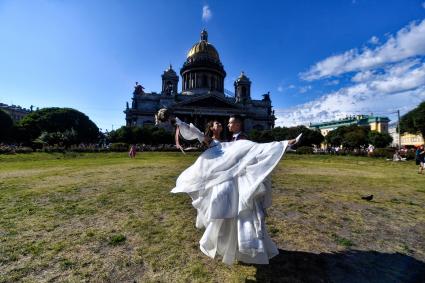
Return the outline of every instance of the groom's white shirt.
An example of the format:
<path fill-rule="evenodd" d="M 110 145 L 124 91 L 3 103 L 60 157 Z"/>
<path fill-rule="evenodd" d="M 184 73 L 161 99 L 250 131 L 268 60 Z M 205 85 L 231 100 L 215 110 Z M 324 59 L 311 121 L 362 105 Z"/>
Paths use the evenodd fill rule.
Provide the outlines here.
<path fill-rule="evenodd" d="M 238 136 L 241 134 L 241 130 L 240 132 L 233 134 L 232 139 L 233 140 L 237 140 Z"/>

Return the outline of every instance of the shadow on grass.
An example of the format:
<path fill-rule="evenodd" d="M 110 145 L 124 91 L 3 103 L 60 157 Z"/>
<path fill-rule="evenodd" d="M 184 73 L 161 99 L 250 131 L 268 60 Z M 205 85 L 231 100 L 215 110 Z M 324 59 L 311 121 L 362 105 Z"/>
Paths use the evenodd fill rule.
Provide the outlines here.
<path fill-rule="evenodd" d="M 257 270 L 255 278 L 259 282 L 367 282 L 425 282 L 425 263 L 417 260 L 412 257 L 398 253 L 392 254 L 383 253 L 372 251 L 361 251 L 353 250 L 335 253 L 323 253 L 317 254 L 304 252 L 279 250 L 279 255 L 270 260 L 270 265 L 256 265 Z M 250 279 L 245 282 L 252 282 Z"/>

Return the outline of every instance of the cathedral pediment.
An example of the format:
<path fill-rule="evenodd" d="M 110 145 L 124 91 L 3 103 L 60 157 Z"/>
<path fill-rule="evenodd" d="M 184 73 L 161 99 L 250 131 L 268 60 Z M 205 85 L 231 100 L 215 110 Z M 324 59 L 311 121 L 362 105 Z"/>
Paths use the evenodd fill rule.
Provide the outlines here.
<path fill-rule="evenodd" d="M 204 95 L 196 97 L 191 98 L 187 100 L 177 103 L 176 103 L 174 107 L 187 107 L 208 108 L 214 108 L 239 109 L 238 105 L 235 103 L 230 101 L 224 97 L 212 94 L 207 94 L 209 95 Z"/>

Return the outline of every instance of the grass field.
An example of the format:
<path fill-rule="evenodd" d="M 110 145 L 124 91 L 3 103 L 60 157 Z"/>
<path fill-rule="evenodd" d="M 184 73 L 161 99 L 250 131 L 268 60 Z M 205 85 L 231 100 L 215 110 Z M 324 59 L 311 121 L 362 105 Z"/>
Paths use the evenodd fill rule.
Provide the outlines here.
<path fill-rule="evenodd" d="M 174 195 L 169 192 L 174 186 L 176 177 L 196 159 L 197 154 L 165 153 L 142 153 L 134 160 L 130 160 L 125 153 L 93 154 L 37 154 L 0 156 L 0 282 L 54 282 L 58 281 L 123 282 L 180 282 L 184 281 L 213 282 L 243 282 L 258 281 L 297 282 L 413 282 L 425 279 L 425 175 L 419 175 L 413 162 L 394 163 L 380 159 L 352 157 L 286 155 L 273 173 L 273 204 L 267 222 L 269 232 L 280 249 L 280 254 L 265 266 L 249 265 L 238 263 L 230 267 L 221 263 L 220 259 L 212 260 L 201 253 L 198 242 L 203 232 L 194 227 L 196 213 L 188 196 L 183 194 Z M 374 194 L 373 202 L 363 201 L 360 196 Z"/>

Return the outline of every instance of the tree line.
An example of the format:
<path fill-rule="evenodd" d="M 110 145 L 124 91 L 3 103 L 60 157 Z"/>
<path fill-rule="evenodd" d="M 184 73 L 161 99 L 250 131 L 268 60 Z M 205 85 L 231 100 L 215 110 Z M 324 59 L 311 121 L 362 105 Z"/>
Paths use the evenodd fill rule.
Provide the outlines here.
<path fill-rule="evenodd" d="M 378 148 L 383 148 L 388 146 L 392 142 L 393 138 L 387 133 L 381 133 L 377 131 L 371 131 L 369 127 L 360 126 L 354 125 L 348 126 L 341 126 L 334 130 L 329 132 L 326 136 L 325 140 L 328 145 L 332 146 L 337 147 L 341 146 L 349 150 L 365 148 L 370 144 Z"/>
<path fill-rule="evenodd" d="M 44 145 L 55 145 L 68 146 L 83 143 L 107 143 L 146 144 L 150 145 L 169 144 L 174 144 L 174 133 L 166 130 L 164 128 L 153 126 L 142 127 L 132 126 L 123 126 L 113 131 L 106 133 L 100 132 L 98 127 L 85 114 L 70 108 L 45 108 L 31 113 L 15 124 L 7 113 L 0 111 L 0 142 L 22 144 L 26 146 L 37 147 Z M 260 131 L 254 130 L 249 133 L 251 139 L 258 142 L 266 142 L 276 140 L 283 140 L 293 138 L 300 133 L 304 134 L 301 144 L 311 146 L 314 144 L 319 145 L 323 140 L 323 136 L 317 131 L 309 129 L 304 126 L 298 127 L 286 128 L 277 127 L 269 131 Z"/>
<path fill-rule="evenodd" d="M 56 144 L 69 145 L 81 143 L 94 143 L 98 142 L 100 135 L 99 129 L 94 122 L 91 121 L 88 116 L 74 109 L 68 108 L 60 108 L 55 107 L 51 108 L 45 108 L 32 112 L 15 124 L 10 116 L 5 111 L 0 111 L 0 142 L 21 144 L 27 146 L 35 147 L 39 144 Z"/>
<path fill-rule="evenodd" d="M 154 127 L 128 127 L 124 126 L 114 131 L 102 133 L 94 122 L 90 120 L 88 116 L 81 112 L 70 108 L 58 108 L 57 107 L 40 109 L 31 113 L 15 124 L 9 114 L 0 109 L 0 143 L 18 144 L 35 148 L 47 145 L 57 145 L 65 147 L 81 144 L 96 144 L 103 145 L 120 142 L 129 144 L 138 143 L 143 143 L 153 145 L 174 143 L 172 133 L 168 132 L 162 128 Z"/>
<path fill-rule="evenodd" d="M 93 121 L 83 113 L 71 108 L 60 108 L 55 107 L 41 109 L 31 113 L 15 124 L 9 114 L 0 109 L 0 143 L 15 143 L 33 147 L 39 147 L 43 145 L 57 145 L 68 146 L 82 143 L 99 144 L 117 143 L 158 145 L 159 144 L 170 144 L 174 143 L 173 133 L 162 128 L 153 126 L 147 127 L 130 127 L 124 126 L 114 131 L 102 133 Z M 298 146 L 318 146 L 324 142 L 331 146 L 342 146 L 349 149 L 361 148 L 371 144 L 377 147 L 386 147 L 393 141 L 389 134 L 372 131 L 367 127 L 352 125 L 350 126 L 343 126 L 331 131 L 324 137 L 318 130 L 310 129 L 304 126 L 290 127 L 276 127 L 270 130 L 253 130 L 248 133 L 252 141 L 260 142 L 280 141 L 293 138 L 303 132 L 303 138 Z M 400 132 L 420 133 L 425 137 L 425 101 L 406 114 L 400 120 Z"/>

